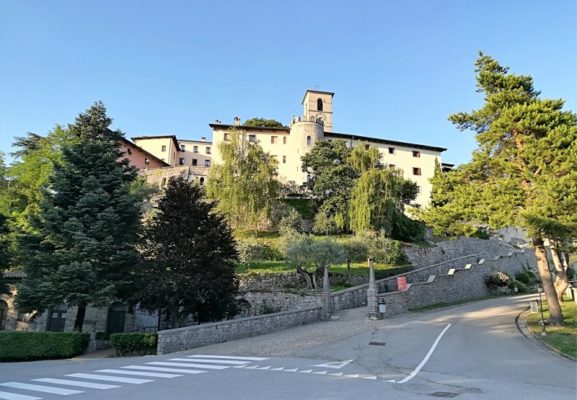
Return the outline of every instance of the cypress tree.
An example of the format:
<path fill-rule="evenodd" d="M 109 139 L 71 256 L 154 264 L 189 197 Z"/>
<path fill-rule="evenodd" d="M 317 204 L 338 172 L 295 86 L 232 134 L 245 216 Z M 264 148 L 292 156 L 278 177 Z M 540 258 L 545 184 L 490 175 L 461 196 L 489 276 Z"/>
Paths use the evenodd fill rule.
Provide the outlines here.
<path fill-rule="evenodd" d="M 124 280 L 127 269 L 135 260 L 134 242 L 137 238 L 142 200 L 141 195 L 133 191 L 132 187 L 137 177 L 137 172 L 122 156 L 119 141 L 123 133 L 109 129 L 112 121 L 106 114 L 105 106 L 100 101 L 78 116 L 74 124 L 69 125 L 69 130 L 75 138 L 74 142 L 63 148 L 61 162 L 56 164 L 40 205 L 40 210 L 31 223 L 36 228 L 20 237 L 21 248 L 25 253 L 22 262 L 28 277 L 19 289 L 17 301 L 23 311 L 42 311 L 61 303 L 78 307 L 74 328 L 77 332 L 82 330 L 87 305 L 91 303 L 98 305 L 108 302 L 118 294 L 117 290 Z"/>

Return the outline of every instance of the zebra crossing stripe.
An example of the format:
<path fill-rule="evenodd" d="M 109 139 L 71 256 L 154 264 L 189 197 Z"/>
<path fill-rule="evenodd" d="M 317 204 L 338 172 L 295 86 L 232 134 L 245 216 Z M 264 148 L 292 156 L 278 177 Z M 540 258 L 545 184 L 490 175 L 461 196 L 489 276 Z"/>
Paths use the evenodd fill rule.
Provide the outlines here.
<path fill-rule="evenodd" d="M 161 367 L 143 366 L 132 365 L 128 366 L 120 367 L 122 368 L 139 370 L 150 371 L 154 371 L 174 373 L 191 374 L 198 374 L 205 373 L 208 371 L 203 371 L 190 369 L 186 369 L 166 368 Z"/>
<path fill-rule="evenodd" d="M 142 376 L 149 377 L 168 378 L 172 378 L 181 377 L 182 375 L 175 374 L 171 374 L 156 372 L 150 372 L 130 371 L 115 369 L 103 369 L 99 370 L 94 371 L 96 372 L 103 373 L 107 373 L 127 375 Z"/>
<path fill-rule="evenodd" d="M 230 366 L 208 365 L 188 363 L 166 362 L 150 362 L 146 364 L 152 365 L 181 367 L 188 368 L 210 369 L 219 370 L 226 369 L 230 368 Z"/>
<path fill-rule="evenodd" d="M 206 359 L 196 358 L 175 358 L 169 360 L 174 361 L 195 362 L 205 363 L 220 364 L 242 365 L 245 365 L 251 363 L 248 361 L 224 360 Z"/>
<path fill-rule="evenodd" d="M 144 379 L 140 379 L 120 377 L 95 374 L 78 373 L 66 375 L 67 376 L 78 378 L 82 378 L 96 380 L 100 380 L 113 382 L 117 382 L 135 384 L 141 384 L 149 382 L 152 382 L 152 380 Z"/>
<path fill-rule="evenodd" d="M 312 370 L 301 370 L 297 372 L 302 373 L 307 373 L 307 374 L 312 372 Z"/>
<path fill-rule="evenodd" d="M 51 387 L 49 386 L 39 385 L 17 382 L 7 382 L 5 383 L 1 383 L 0 386 L 8 387 L 18 389 L 34 391 L 54 394 L 65 395 L 77 394 L 84 393 L 83 391 L 68 389 Z"/>
<path fill-rule="evenodd" d="M 272 368 L 271 371 L 281 371 L 285 368 L 283 367 L 280 367 L 276 368 Z"/>
<path fill-rule="evenodd" d="M 254 357 L 241 357 L 231 356 L 211 355 L 192 355 L 187 357 L 192 358 L 204 358 L 225 359 L 236 360 L 253 361 L 262 361 L 267 360 L 270 358 Z"/>
<path fill-rule="evenodd" d="M 41 400 L 41 398 L 32 396 L 18 394 L 0 391 L 0 399 L 5 400 Z"/>
<path fill-rule="evenodd" d="M 47 378 L 40 378 L 38 379 L 31 379 L 34 381 L 57 384 L 61 385 L 70 386 L 74 386 L 93 389 L 109 389 L 121 387 L 117 385 L 104 384 L 91 382 L 87 382 L 68 380 L 63 379 Z"/>
<path fill-rule="evenodd" d="M 315 371 L 317 372 L 313 372 L 313 374 L 324 375 L 328 374 L 327 373 L 327 371 Z"/>

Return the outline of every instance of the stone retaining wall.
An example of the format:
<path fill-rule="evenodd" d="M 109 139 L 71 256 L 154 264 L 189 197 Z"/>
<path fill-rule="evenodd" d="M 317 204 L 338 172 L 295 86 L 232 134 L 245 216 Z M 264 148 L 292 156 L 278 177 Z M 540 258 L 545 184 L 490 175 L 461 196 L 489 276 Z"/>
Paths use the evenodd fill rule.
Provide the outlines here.
<path fill-rule="evenodd" d="M 320 293 L 312 291 L 306 292 L 302 291 L 300 292 L 296 291 L 294 292 L 279 290 L 272 290 L 268 291 L 256 291 L 241 293 L 242 298 L 250 304 L 250 309 L 244 312 L 244 316 L 253 316 L 275 312 L 306 309 L 309 308 L 320 307 L 322 304 Z"/>
<path fill-rule="evenodd" d="M 206 345 L 225 342 L 231 340 L 260 335 L 314 322 L 320 321 L 323 315 L 321 306 L 307 309 L 283 312 L 239 319 L 228 320 L 219 322 L 174 329 L 159 331 L 157 353 L 162 354 L 190 349 Z"/>

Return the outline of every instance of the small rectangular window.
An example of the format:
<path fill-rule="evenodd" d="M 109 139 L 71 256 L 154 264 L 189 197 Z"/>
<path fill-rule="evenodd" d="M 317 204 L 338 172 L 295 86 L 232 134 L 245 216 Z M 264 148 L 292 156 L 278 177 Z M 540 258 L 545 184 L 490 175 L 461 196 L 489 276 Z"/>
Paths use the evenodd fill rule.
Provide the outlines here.
<path fill-rule="evenodd" d="M 179 158 L 179 163 L 180 165 L 184 165 L 185 159 L 183 158 Z"/>
<path fill-rule="evenodd" d="M 388 149 L 388 153 L 391 154 L 395 154 L 395 148 L 393 147 L 389 147 Z"/>
<path fill-rule="evenodd" d="M 165 186 L 166 185 L 166 181 L 167 181 L 166 177 L 163 177 L 161 182 L 161 186 Z"/>
<path fill-rule="evenodd" d="M 421 168 L 414 167 L 413 170 L 413 175 L 415 175 L 420 176 L 421 174 Z"/>
<path fill-rule="evenodd" d="M 256 135 L 249 135 L 248 137 L 248 141 L 252 143 L 255 143 L 256 141 Z"/>
<path fill-rule="evenodd" d="M 180 150 L 184 152 L 185 150 L 185 144 L 180 144 Z"/>
<path fill-rule="evenodd" d="M 271 136 L 271 144 L 275 144 L 277 137 L 275 136 Z"/>
<path fill-rule="evenodd" d="M 284 154 L 282 157 L 282 163 L 285 164 L 286 164 L 286 157 Z"/>
<path fill-rule="evenodd" d="M 389 164 L 389 168 L 392 169 L 393 169 L 397 166 L 394 164 Z"/>
<path fill-rule="evenodd" d="M 193 146 L 193 151 L 194 153 L 198 153 L 198 146 Z"/>
<path fill-rule="evenodd" d="M 287 144 L 287 138 L 285 135 L 283 138 L 283 144 Z"/>
<path fill-rule="evenodd" d="M 145 164 L 149 164 L 150 162 L 148 158 L 145 158 L 144 161 Z"/>
<path fill-rule="evenodd" d="M 224 141 L 228 141 L 230 140 L 230 136 L 229 133 L 224 133 Z"/>
<path fill-rule="evenodd" d="M 420 157 L 420 151 L 412 151 L 413 157 L 418 157 L 416 158 Z"/>
<path fill-rule="evenodd" d="M 205 167 L 210 167 L 210 160 L 205 160 Z"/>
<path fill-rule="evenodd" d="M 161 152 L 166 152 L 166 145 L 162 145 L 161 148 Z"/>
<path fill-rule="evenodd" d="M 206 147 L 206 154 L 211 154 L 211 147 Z"/>
<path fill-rule="evenodd" d="M 197 166 L 197 159 L 192 159 L 192 164 L 193 166 Z"/>

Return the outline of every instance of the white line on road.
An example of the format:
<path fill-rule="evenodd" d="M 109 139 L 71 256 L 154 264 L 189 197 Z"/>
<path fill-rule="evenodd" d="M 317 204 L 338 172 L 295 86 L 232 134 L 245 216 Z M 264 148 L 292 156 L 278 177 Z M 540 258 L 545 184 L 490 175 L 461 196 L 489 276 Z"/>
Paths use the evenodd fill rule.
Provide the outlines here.
<path fill-rule="evenodd" d="M 8 382 L 0 384 L 1 386 L 19 389 L 41 392 L 55 394 L 64 395 L 79 394 L 84 392 L 82 391 L 69 389 L 57 388 L 48 386 L 31 384 L 16 382 Z"/>
<path fill-rule="evenodd" d="M 155 372 L 131 371 L 115 369 L 101 369 L 94 372 L 104 373 L 108 373 L 125 375 L 140 376 L 150 377 L 167 378 L 172 378 L 181 377 L 182 375 L 175 374 L 171 374 Z"/>
<path fill-rule="evenodd" d="M 230 366 L 207 365 L 199 364 L 188 363 L 180 362 L 182 363 L 172 362 L 150 362 L 146 364 L 152 365 L 180 367 L 189 368 L 210 369 L 219 370 L 231 368 Z"/>
<path fill-rule="evenodd" d="M 83 378 L 87 379 L 100 380 L 113 382 L 117 382 L 135 384 L 141 384 L 154 381 L 153 380 L 141 379 L 130 378 L 110 376 L 94 374 L 76 373 L 74 374 L 65 375 L 68 376 L 78 378 Z"/>
<path fill-rule="evenodd" d="M 41 378 L 37 379 L 31 379 L 34 381 L 57 384 L 62 385 L 69 386 L 73 386 L 94 389 L 109 389 L 117 388 L 121 387 L 117 385 L 104 384 L 91 382 L 87 382 L 68 380 L 63 379 L 45 378 Z"/>
<path fill-rule="evenodd" d="M 442 337 L 451 326 L 453 324 L 449 323 L 438 336 L 429 351 L 419 365 L 406 377 L 400 381 L 396 382 L 401 384 L 409 381 L 415 377 L 420 371 L 428 361 L 431 356 L 436 348 Z"/>
<path fill-rule="evenodd" d="M 230 356 L 210 355 L 190 355 L 192 356 L 187 356 L 192 358 L 194 357 L 205 358 L 226 359 L 236 360 L 257 361 L 262 361 L 267 360 L 270 358 L 254 357 L 242 357 Z"/>
<path fill-rule="evenodd" d="M 0 399 L 7 400 L 41 400 L 41 398 L 32 396 L 18 394 L 0 391 Z"/>
<path fill-rule="evenodd" d="M 133 365 L 128 366 L 124 366 L 120 368 L 131 369 L 149 371 L 156 371 L 173 373 L 194 374 L 199 374 L 208 372 L 204 371 L 189 369 L 164 368 L 162 367 L 143 366 Z"/>
<path fill-rule="evenodd" d="M 203 363 L 216 364 L 220 364 L 241 365 L 245 365 L 251 363 L 248 361 L 243 361 L 221 360 L 207 359 L 193 358 L 172 358 L 174 359 L 170 359 L 170 361 L 174 361 L 195 362 Z"/>

